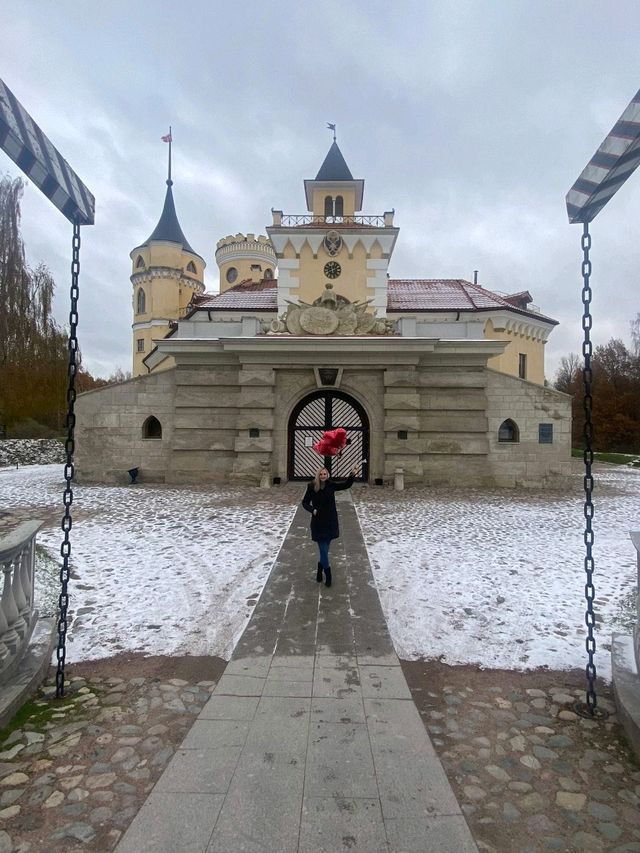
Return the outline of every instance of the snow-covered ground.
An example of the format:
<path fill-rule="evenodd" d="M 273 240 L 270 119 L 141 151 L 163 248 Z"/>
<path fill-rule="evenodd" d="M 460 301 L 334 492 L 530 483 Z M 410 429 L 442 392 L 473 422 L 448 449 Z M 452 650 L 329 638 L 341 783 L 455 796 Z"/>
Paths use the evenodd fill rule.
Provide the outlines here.
<path fill-rule="evenodd" d="M 290 493 L 274 489 L 265 494 L 257 489 L 227 488 L 175 488 L 160 486 L 108 487 L 75 485 L 74 492 L 72 542 L 72 580 L 69 587 L 72 622 L 68 635 L 68 658 L 72 661 L 102 658 L 124 651 L 137 651 L 152 655 L 206 654 L 229 658 L 263 587 L 295 510 Z M 41 531 L 37 542 L 53 555 L 58 555 L 62 535 L 58 525 L 62 515 L 63 469 L 60 465 L 0 470 L 0 509 L 33 508 L 33 515 L 57 513 L 56 522 Z M 35 602 L 50 600 L 50 592 L 41 587 L 51 583 L 51 571 L 40 572 Z"/>
<path fill-rule="evenodd" d="M 565 492 L 537 493 L 520 490 L 411 489 L 400 493 L 373 489 L 360 492 L 356 504 L 385 614 L 400 658 L 438 658 L 447 663 L 477 663 L 483 666 L 512 669 L 582 667 L 586 664 L 584 610 L 584 519 L 582 509 L 582 478 L 576 473 L 572 488 Z M 621 630 L 635 615 L 636 553 L 627 533 L 640 527 L 640 472 L 633 469 L 600 465 L 596 475 L 594 533 L 598 673 L 609 679 L 611 630 Z"/>
<path fill-rule="evenodd" d="M 12 467 L 27 465 L 61 463 L 65 460 L 65 451 L 63 442 L 55 439 L 1 439 L 0 444 L 0 468 L 7 466 Z"/>
<path fill-rule="evenodd" d="M 411 489 L 401 493 L 386 489 L 356 489 L 353 493 L 385 613 L 397 651 L 402 658 L 439 658 L 447 662 L 519 669 L 538 667 L 565 668 L 584 667 L 584 558 L 581 478 L 577 473 L 571 490 L 547 493 L 516 490 Z M 286 487 L 265 492 L 248 488 L 186 488 L 144 485 L 131 487 L 75 486 L 69 660 L 107 657 L 123 650 L 150 654 L 215 654 L 227 659 L 253 610 L 299 500 L 299 490 Z M 633 617 L 637 559 L 627 531 L 640 528 L 640 470 L 603 466 L 597 473 L 595 500 L 596 613 L 598 621 L 598 672 L 610 676 L 609 647 L 611 632 Z M 0 509 L 18 508 L 50 518 L 37 540 L 53 556 L 59 554 L 62 483 L 61 465 L 0 470 Z M 38 571 L 37 601 L 48 610 L 55 600 L 57 566 L 46 559 Z"/>

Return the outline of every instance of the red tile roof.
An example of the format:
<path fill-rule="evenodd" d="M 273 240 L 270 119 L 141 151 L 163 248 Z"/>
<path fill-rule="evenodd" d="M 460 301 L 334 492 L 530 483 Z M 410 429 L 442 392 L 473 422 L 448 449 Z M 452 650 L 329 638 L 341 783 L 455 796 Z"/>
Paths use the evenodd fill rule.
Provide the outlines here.
<path fill-rule="evenodd" d="M 505 309 L 556 324 L 558 322 L 533 311 L 522 307 L 518 297 L 523 297 L 526 291 L 510 296 L 503 296 L 462 279 L 403 279 L 399 280 L 389 279 L 388 284 L 388 294 L 387 309 L 388 313 L 403 312 L 481 311 Z M 514 304 L 513 299 L 520 304 Z"/>
<path fill-rule="evenodd" d="M 193 298 L 192 303 L 193 310 L 244 310 L 277 311 L 277 279 L 266 279 L 256 282 L 246 279 L 221 293 L 217 294 L 206 293 Z"/>
<path fill-rule="evenodd" d="M 389 279 L 387 311 L 391 313 L 419 312 L 426 313 L 459 311 L 472 312 L 498 310 L 507 310 L 554 324 L 558 322 L 534 311 L 520 307 L 509 300 L 524 296 L 524 292 L 510 296 L 503 296 L 461 279 Z M 277 311 L 277 279 L 257 282 L 244 281 L 220 294 L 205 294 L 195 297 L 192 304 L 193 310 L 212 310 Z"/>

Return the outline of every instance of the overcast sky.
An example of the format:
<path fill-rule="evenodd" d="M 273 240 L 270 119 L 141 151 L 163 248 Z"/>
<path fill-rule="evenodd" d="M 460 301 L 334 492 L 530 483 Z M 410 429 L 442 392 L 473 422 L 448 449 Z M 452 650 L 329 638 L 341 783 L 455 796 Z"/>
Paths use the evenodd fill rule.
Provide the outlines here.
<path fill-rule="evenodd" d="M 178 4 L 137 0 L 77 3 L 64 0 L 1 1 L 5 11 L 0 32 L 0 76 L 96 196 L 96 225 L 82 229 L 80 335 L 85 365 L 96 376 L 131 367 L 131 293 L 129 252 L 148 237 L 160 217 L 165 191 L 167 146 L 159 140 L 172 124 L 174 194 L 179 220 L 190 245 L 207 260 L 206 289 L 218 290 L 215 244 L 220 237 L 240 231 L 265 232 L 272 206 L 293 214 L 305 212 L 302 179 L 314 177 L 332 141 L 325 122 L 337 123 L 338 143 L 355 178 L 365 178 L 364 214 L 395 208 L 400 233 L 389 271 L 392 278 L 471 278 L 477 268 L 482 286 L 505 293 L 528 289 L 542 312 L 561 321 L 547 344 L 547 376 L 552 377 L 560 356 L 581 349 L 580 225 L 568 225 L 564 195 L 640 86 L 640 5 L 637 0 L 600 2 L 513 0 L 438 2 L 297 0 L 230 3 L 184 0 Z M 635 174 L 593 223 L 594 340 L 603 344 L 615 335 L 629 342 L 629 322 L 639 310 L 640 174 Z M 67 320 L 71 226 L 31 184 L 23 199 L 23 232 L 30 264 L 47 263 L 57 280 L 57 319 Z M 0 171 L 16 176 L 20 170 L 0 150 Z"/>

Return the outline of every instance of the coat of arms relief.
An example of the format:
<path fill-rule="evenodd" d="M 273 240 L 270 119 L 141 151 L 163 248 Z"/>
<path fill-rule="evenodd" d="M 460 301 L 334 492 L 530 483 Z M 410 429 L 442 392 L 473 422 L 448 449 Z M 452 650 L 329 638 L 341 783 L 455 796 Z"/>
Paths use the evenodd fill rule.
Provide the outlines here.
<path fill-rule="evenodd" d="M 288 301 L 288 308 L 279 318 L 263 325 L 263 331 L 268 334 L 289 334 L 297 336 L 314 335 L 318 336 L 385 335 L 397 335 L 396 322 L 377 317 L 376 310 L 370 307 L 372 300 L 351 302 L 340 294 L 334 293 L 332 284 L 328 282 L 321 296 L 311 304 L 300 301 L 296 302 Z"/>

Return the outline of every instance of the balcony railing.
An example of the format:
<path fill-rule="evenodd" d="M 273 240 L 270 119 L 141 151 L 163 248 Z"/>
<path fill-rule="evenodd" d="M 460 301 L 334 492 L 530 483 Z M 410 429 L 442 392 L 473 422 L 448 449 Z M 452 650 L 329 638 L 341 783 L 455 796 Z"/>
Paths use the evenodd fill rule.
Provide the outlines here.
<path fill-rule="evenodd" d="M 272 210 L 274 226 L 293 227 L 305 226 L 310 227 L 325 227 L 329 225 L 375 227 L 380 228 L 393 226 L 394 211 L 388 211 L 383 214 L 377 215 L 327 216 L 318 216 L 311 214 L 285 214 L 281 211 Z"/>
<path fill-rule="evenodd" d="M 36 534 L 43 525 L 42 521 L 32 520 L 21 524 L 10 534 L 0 539 L 0 567 L 4 575 L 4 582 L 0 607 L 0 680 L 9 676 L 17 667 L 23 654 L 27 647 L 38 617 L 34 607 L 35 551 Z"/>

